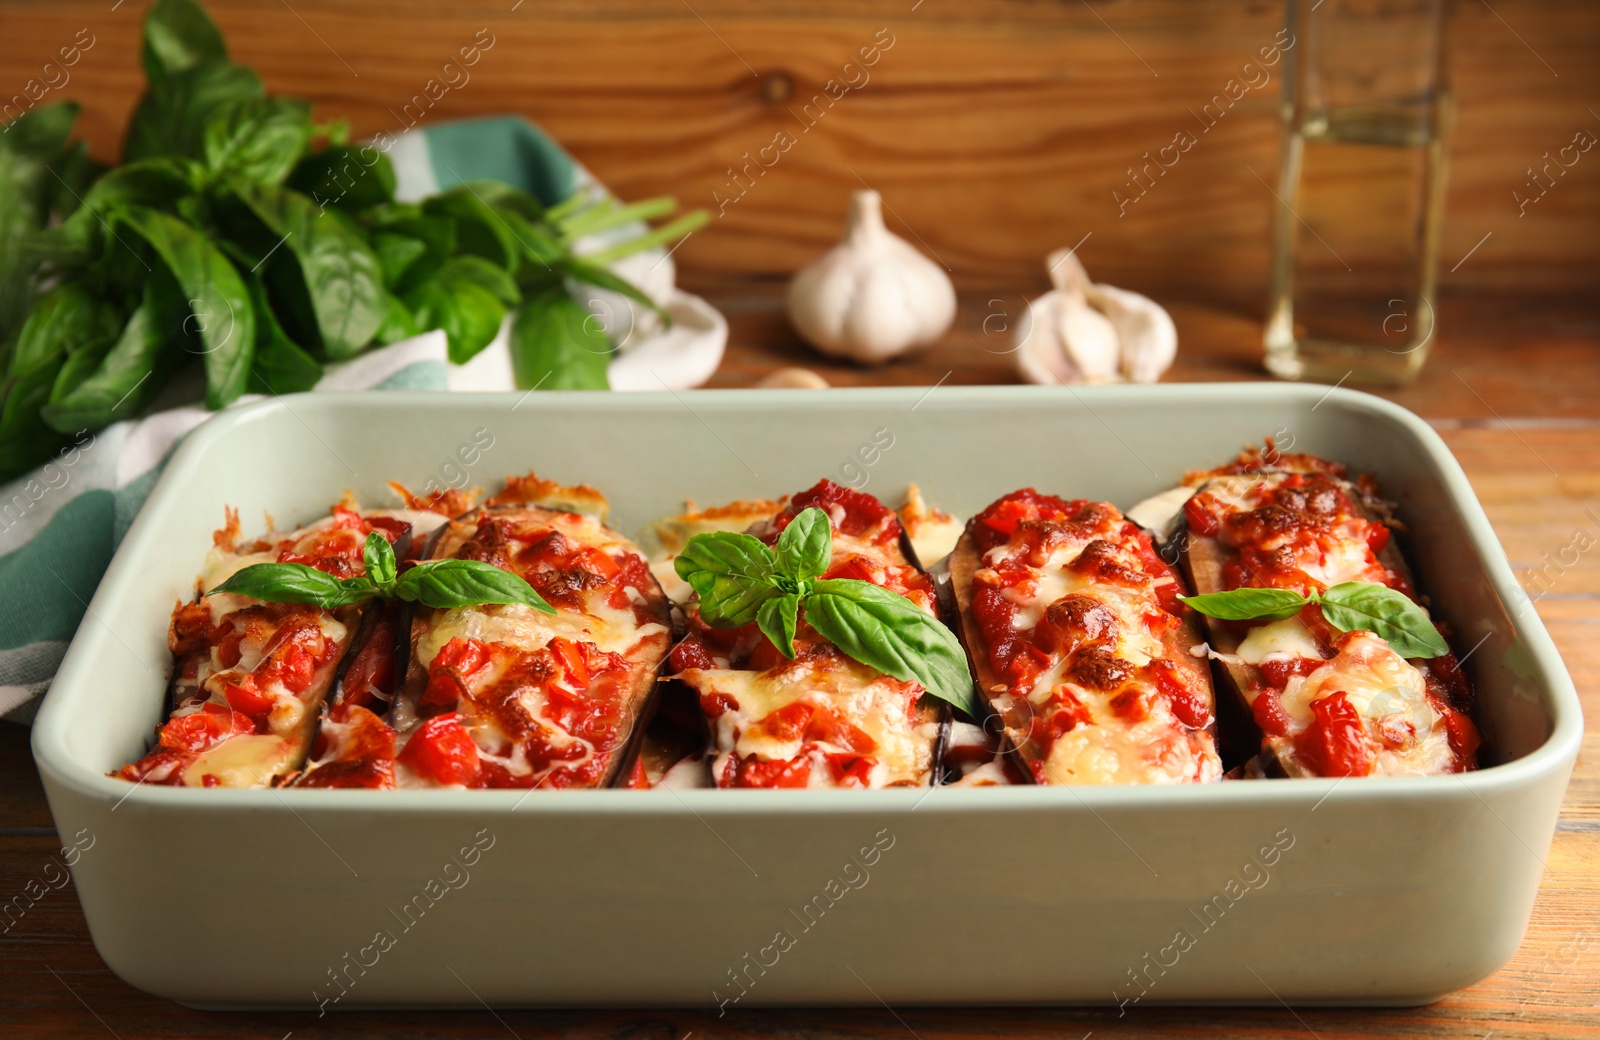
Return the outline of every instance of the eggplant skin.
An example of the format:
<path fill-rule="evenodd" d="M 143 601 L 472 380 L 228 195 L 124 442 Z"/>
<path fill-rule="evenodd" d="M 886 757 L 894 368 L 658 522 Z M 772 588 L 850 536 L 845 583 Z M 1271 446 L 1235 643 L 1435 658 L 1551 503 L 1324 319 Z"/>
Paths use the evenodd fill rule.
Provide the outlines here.
<path fill-rule="evenodd" d="M 948 559 L 959 621 L 959 632 L 981 695 L 996 714 L 983 725 L 993 731 L 998 720 L 1002 755 L 1014 755 L 1025 768 L 1017 770 L 1037 782 L 1035 764 L 1043 761 L 1047 754 L 1030 736 L 1034 721 L 1032 706 L 1025 698 L 1013 701 L 1008 712 L 995 707 L 994 698 L 1006 694 L 1010 685 L 993 669 L 987 645 L 974 609 L 978 570 L 984 565 L 972 534 L 972 526 L 979 518 L 973 517 Z M 1190 690 L 1203 691 L 1210 719 L 1203 729 L 1204 739 L 1214 747 L 1217 733 L 1215 696 L 1210 672 L 1203 658 L 1195 655 L 1204 640 L 1194 612 L 1185 608 L 1178 627 L 1166 635 L 1166 659 L 1183 675 Z"/>
<path fill-rule="evenodd" d="M 659 672 L 670 648 L 671 604 L 663 589 L 646 568 L 643 573 L 642 602 L 650 620 L 643 623 L 661 625 L 660 639 L 645 637 L 644 643 L 628 656 L 630 671 L 624 682 L 625 691 L 621 713 L 626 733 L 611 750 L 604 774 L 593 786 L 610 788 L 626 778 L 652 713 Z M 512 523 L 560 530 L 571 527 L 576 514 L 518 503 L 478 507 L 442 526 L 430 538 L 422 556 L 428 560 L 455 558 L 477 534 L 481 517 Z M 408 638 L 402 639 L 405 661 L 401 694 L 414 704 L 428 684 L 428 672 L 416 650 L 442 612 L 413 605 Z M 602 527 L 607 545 L 646 558 L 637 545 L 608 528 Z M 557 603 L 557 609 L 567 614 L 571 611 Z M 575 544 L 588 544 L 573 538 Z"/>

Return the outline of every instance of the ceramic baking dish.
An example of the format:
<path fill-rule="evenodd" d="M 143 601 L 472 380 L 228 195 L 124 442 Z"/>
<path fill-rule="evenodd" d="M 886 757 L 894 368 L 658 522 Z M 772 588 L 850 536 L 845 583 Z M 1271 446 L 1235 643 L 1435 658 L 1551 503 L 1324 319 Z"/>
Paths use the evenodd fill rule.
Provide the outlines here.
<path fill-rule="evenodd" d="M 1319 387 L 1272 384 L 1099 388 L 968 388 L 539 395 L 324 394 L 281 398 L 217 416 L 183 443 L 115 557 L 38 717 L 32 742 L 59 832 L 96 838 L 72 871 L 95 943 L 110 968 L 137 987 L 195 1006 L 299 1006 L 312 1013 L 375 1005 L 673 1004 L 735 1009 L 760 1004 L 1063 1002 L 1129 1006 L 1171 1002 L 1415 1004 L 1484 978 L 1510 958 L 1523 936 L 1582 729 L 1578 700 L 1549 636 L 1524 598 L 1466 478 L 1437 435 L 1414 415 L 1372 396 Z M 392 478 L 418 486 L 459 466 L 457 448 L 486 438 L 494 441 L 468 476 L 487 486 L 515 471 L 595 484 L 612 499 L 614 524 L 629 533 L 682 504 L 785 493 L 833 475 L 893 500 L 914 480 L 933 502 L 964 516 L 1019 485 L 1127 505 L 1267 435 L 1375 474 L 1413 530 L 1412 555 L 1479 687 L 1486 769 L 1433 778 L 1235 782 L 1184 788 L 1013 788 L 854 792 L 719 791 L 400 792 L 136 788 L 103 774 L 142 753 L 163 711 L 168 613 L 191 585 L 225 505 L 239 508 L 250 531 L 266 509 L 283 525 L 320 515 L 345 487 L 376 503 Z M 870 468 L 856 454 L 882 430 L 894 441 Z"/>

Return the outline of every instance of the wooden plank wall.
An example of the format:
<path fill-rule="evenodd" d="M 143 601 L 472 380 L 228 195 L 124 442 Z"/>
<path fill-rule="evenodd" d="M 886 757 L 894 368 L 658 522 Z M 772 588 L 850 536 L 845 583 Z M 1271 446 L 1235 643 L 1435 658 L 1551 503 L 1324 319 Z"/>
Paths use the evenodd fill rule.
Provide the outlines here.
<path fill-rule="evenodd" d="M 685 283 L 706 287 L 784 276 L 835 238 L 848 192 L 866 183 L 884 192 L 892 225 L 946 262 L 964 290 L 1042 286 L 1042 256 L 1077 241 L 1097 278 L 1148 291 L 1259 306 L 1266 289 L 1281 63 L 1207 133 L 1194 116 L 1284 25 L 1278 0 L 691 0 L 464 0 L 446 5 L 412 0 L 215 0 L 211 5 L 238 58 L 258 68 L 272 90 L 314 98 L 321 116 L 346 115 L 359 135 L 403 127 L 400 111 L 482 29 L 494 43 L 425 116 L 427 121 L 508 111 L 540 121 L 613 188 L 629 198 L 669 192 L 718 216 L 677 254 Z M 1600 134 L 1600 8 L 1586 0 L 1461 0 L 1455 11 L 1453 65 L 1458 100 L 1441 265 L 1445 292 L 1591 293 L 1600 263 L 1600 149 L 1581 156 L 1523 216 L 1512 193 L 1582 130 Z M 56 93 L 83 102 L 82 130 L 100 155 L 112 156 L 142 84 L 135 51 L 142 0 L 0 0 L 0 88 L 10 97 L 76 38 L 93 40 Z M 1140 201 L 1121 214 L 1112 192 L 1126 189 L 1127 169 L 1188 129 L 1198 140 Z M 1358 242 L 1382 213 L 1355 207 L 1332 236 Z M 765 146 L 771 165 L 740 190 L 727 174 Z M 833 80 L 838 98 L 820 119 L 803 108 Z"/>

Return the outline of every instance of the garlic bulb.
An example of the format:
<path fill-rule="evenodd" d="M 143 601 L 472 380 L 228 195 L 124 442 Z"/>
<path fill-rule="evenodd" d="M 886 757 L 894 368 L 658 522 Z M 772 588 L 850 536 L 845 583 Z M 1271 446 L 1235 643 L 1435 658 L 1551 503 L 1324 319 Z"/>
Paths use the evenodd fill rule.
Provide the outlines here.
<path fill-rule="evenodd" d="M 1017 368 L 1027 381 L 1041 384 L 1114 382 L 1124 380 L 1147 383 L 1156 381 L 1175 359 L 1177 343 L 1176 329 L 1167 311 L 1145 296 L 1111 286 L 1092 283 L 1074 252 L 1064 249 L 1049 256 L 1047 263 L 1055 289 L 1032 301 L 1016 333 Z"/>
<path fill-rule="evenodd" d="M 945 272 L 904 240 L 888 231 L 882 220 L 879 194 L 860 190 L 853 195 L 843 242 L 795 275 L 788 290 L 788 310 L 793 325 L 802 337 L 825 353 L 870 363 L 881 362 L 940 337 L 950 326 L 955 316 L 955 291 Z"/>

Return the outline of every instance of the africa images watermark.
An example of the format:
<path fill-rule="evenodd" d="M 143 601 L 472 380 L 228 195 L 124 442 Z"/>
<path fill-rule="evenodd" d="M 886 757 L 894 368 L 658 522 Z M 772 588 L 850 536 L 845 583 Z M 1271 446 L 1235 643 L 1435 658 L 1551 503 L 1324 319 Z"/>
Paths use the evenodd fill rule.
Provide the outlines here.
<path fill-rule="evenodd" d="M 328 967 L 327 978 L 339 992 L 326 997 L 314 988 L 311 996 L 318 1008 L 319 1018 L 325 1016 L 328 1004 L 337 1004 L 370 968 L 376 967 L 383 954 L 394 948 L 400 940 L 423 916 L 452 891 L 464 888 L 471 878 L 469 868 L 476 865 L 484 853 L 494 846 L 498 839 L 485 828 L 476 831 L 474 844 L 465 845 L 442 866 L 438 876 L 429 878 L 419 892 L 397 910 L 391 908 L 389 912 L 399 925 L 398 930 L 387 927 L 376 930 L 370 942 L 358 948 L 353 958 L 348 950 L 344 952 L 339 967 Z"/>
<path fill-rule="evenodd" d="M 61 890 L 71 879 L 70 868 L 76 865 L 83 853 L 94 847 L 97 838 L 84 827 L 78 831 L 71 846 L 61 846 L 59 863 L 54 857 L 47 862 L 39 877 L 31 878 L 16 895 L 0 906 L 0 914 L 4 919 L 4 927 L 0 929 L 0 934 L 8 933 L 14 925 L 51 892 Z"/>
<path fill-rule="evenodd" d="M 1153 958 L 1149 951 L 1143 952 L 1139 966 L 1127 968 L 1128 979 L 1139 991 L 1135 996 L 1124 996 L 1114 987 L 1111 995 L 1119 1010 L 1119 1017 L 1125 1016 L 1127 1004 L 1136 1004 L 1153 989 L 1170 968 L 1176 967 L 1183 956 L 1233 908 L 1253 890 L 1263 889 L 1271 879 L 1271 868 L 1277 865 L 1284 853 L 1295 846 L 1296 838 L 1287 827 L 1276 831 L 1272 845 L 1263 845 L 1237 872 L 1237 876 L 1229 876 L 1221 890 L 1197 908 L 1190 907 L 1189 912 L 1199 926 L 1197 930 L 1186 926 L 1175 930 L 1169 943 L 1159 948 Z"/>
<path fill-rule="evenodd" d="M 758 949 L 754 957 L 746 950 L 739 968 L 727 968 L 727 979 L 740 990 L 737 995 L 725 997 L 715 988 L 711 994 L 721 1017 L 726 1014 L 727 1005 L 738 1003 L 770 968 L 776 967 L 783 955 L 797 945 L 801 937 L 812 929 L 828 911 L 833 909 L 852 891 L 864 888 L 870 880 L 870 870 L 896 842 L 896 837 L 885 828 L 876 831 L 873 844 L 864 846 L 841 867 L 838 877 L 829 879 L 820 893 L 790 912 L 800 926 L 797 930 L 786 928 L 777 930 L 769 944 Z"/>

